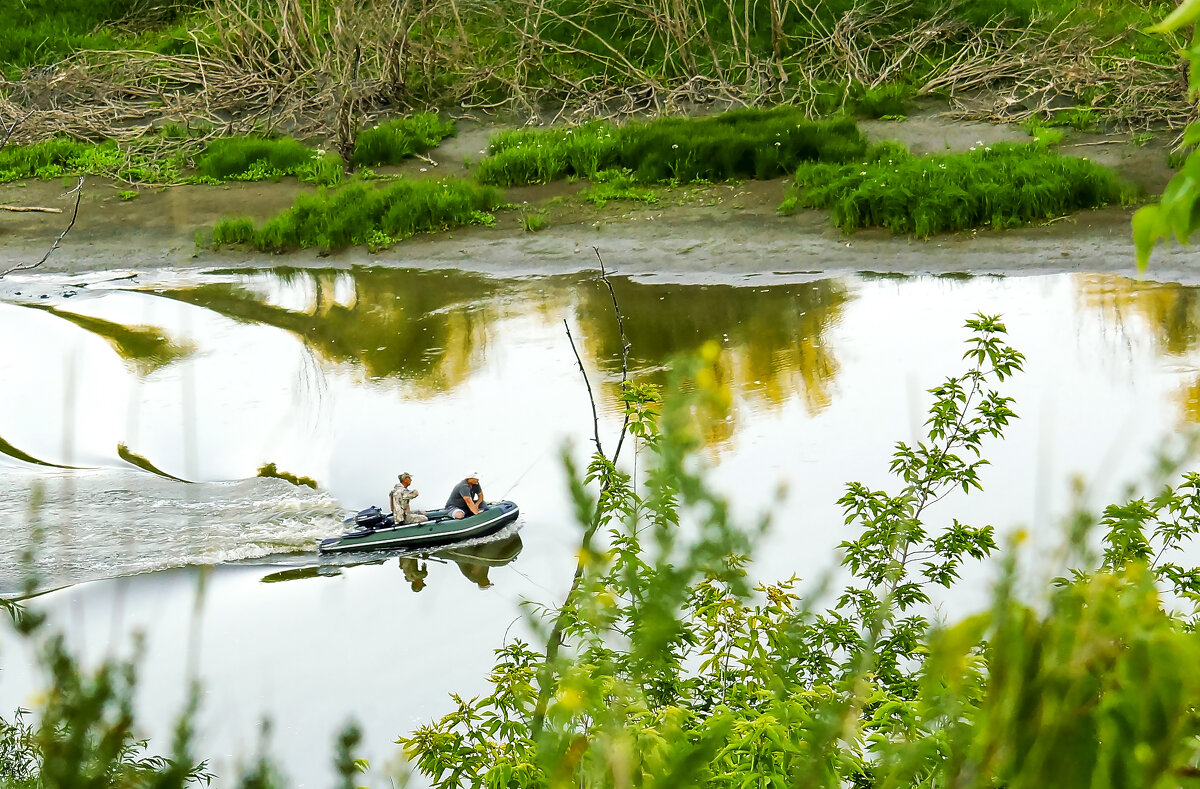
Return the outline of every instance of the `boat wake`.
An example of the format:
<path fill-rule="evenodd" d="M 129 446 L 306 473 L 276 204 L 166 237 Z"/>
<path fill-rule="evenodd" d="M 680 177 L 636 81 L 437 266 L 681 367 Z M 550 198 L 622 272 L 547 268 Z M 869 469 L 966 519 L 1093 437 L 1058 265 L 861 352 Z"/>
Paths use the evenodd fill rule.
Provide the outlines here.
<path fill-rule="evenodd" d="M 258 478 L 231 482 L 184 484 L 136 472 L 98 470 L 31 476 L 9 473 L 0 478 L 0 594 L 12 594 L 23 589 L 30 578 L 38 590 L 189 565 L 208 565 L 288 553 L 313 551 L 317 539 L 339 528 L 344 509 L 333 497 L 279 480 Z"/>

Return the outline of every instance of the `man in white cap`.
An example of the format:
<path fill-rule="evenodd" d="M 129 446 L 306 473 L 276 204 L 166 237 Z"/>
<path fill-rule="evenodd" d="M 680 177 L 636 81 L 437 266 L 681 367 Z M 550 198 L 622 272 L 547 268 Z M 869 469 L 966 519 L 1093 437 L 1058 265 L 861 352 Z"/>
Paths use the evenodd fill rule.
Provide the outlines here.
<path fill-rule="evenodd" d="M 391 508 L 396 525 L 422 523 L 429 519 L 423 511 L 411 509 L 410 502 L 419 495 L 418 491 L 409 487 L 411 480 L 411 475 L 406 472 L 398 476 L 399 483 L 392 489 L 390 496 Z"/>
<path fill-rule="evenodd" d="M 479 513 L 484 508 L 484 500 L 478 473 L 473 472 L 455 486 L 447 501 L 445 507 L 452 518 L 461 518 Z"/>

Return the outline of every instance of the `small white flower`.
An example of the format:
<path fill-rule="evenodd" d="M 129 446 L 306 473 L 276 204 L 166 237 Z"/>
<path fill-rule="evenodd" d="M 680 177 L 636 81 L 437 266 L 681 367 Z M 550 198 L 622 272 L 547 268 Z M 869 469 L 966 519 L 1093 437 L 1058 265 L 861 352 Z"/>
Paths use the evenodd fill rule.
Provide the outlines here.
<path fill-rule="evenodd" d="M 992 149 L 989 147 L 985 147 L 984 151 L 990 152 Z"/>
<path fill-rule="evenodd" d="M 777 141 L 773 144 L 777 147 L 781 146 L 781 143 Z"/>
<path fill-rule="evenodd" d="M 673 144 L 672 147 L 672 149 L 678 149 L 678 144 Z"/>
<path fill-rule="evenodd" d="M 864 171 L 860 171 L 860 176 L 866 176 L 868 172 Z"/>
<path fill-rule="evenodd" d="M 972 152 L 976 150 L 975 146 L 972 146 L 968 149 Z"/>
<path fill-rule="evenodd" d="M 427 172 L 427 168 L 423 167 L 421 169 L 420 167 L 420 172 Z"/>

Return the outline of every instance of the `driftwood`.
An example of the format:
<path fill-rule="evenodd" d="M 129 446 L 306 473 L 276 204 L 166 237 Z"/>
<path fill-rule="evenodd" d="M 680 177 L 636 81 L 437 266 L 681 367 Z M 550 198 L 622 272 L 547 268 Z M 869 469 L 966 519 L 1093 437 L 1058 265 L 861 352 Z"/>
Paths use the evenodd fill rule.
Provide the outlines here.
<path fill-rule="evenodd" d="M 63 209 L 49 207 L 29 206 L 6 205 L 0 204 L 0 211 L 19 212 L 61 213 Z"/>

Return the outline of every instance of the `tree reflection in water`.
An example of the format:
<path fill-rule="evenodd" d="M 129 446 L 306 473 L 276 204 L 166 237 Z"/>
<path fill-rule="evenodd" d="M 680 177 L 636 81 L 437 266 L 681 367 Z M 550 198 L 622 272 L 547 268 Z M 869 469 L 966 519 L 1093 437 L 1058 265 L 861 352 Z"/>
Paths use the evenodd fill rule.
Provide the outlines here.
<path fill-rule="evenodd" d="M 204 307 L 235 320 L 277 327 L 295 334 L 326 363 L 355 363 L 369 379 L 398 378 L 414 383 L 419 394 L 434 394 L 451 389 L 469 378 L 484 359 L 488 325 L 500 317 L 499 284 L 487 277 L 459 272 L 436 272 L 358 267 L 351 269 L 274 269 L 270 271 L 236 272 L 233 280 L 160 291 L 160 295 Z"/>
<path fill-rule="evenodd" d="M 1116 274 L 1089 274 L 1076 276 L 1078 293 L 1083 304 L 1100 312 L 1120 331 L 1127 331 L 1131 318 L 1136 318 L 1150 332 L 1157 353 L 1171 357 L 1183 357 L 1197 350 L 1200 345 L 1200 287 L 1169 283 L 1133 280 Z M 1200 371 L 1177 392 L 1182 417 L 1191 422 L 1200 422 Z"/>
<path fill-rule="evenodd" d="M 295 334 L 325 363 L 354 363 L 371 379 L 397 378 L 413 384 L 418 396 L 445 392 L 466 381 L 485 360 L 490 324 L 512 315 L 539 316 L 552 325 L 574 304 L 584 351 L 609 378 L 604 391 L 609 407 L 616 408 L 616 375 L 620 369 L 621 348 L 611 299 L 603 283 L 571 276 L 502 281 L 470 273 L 373 268 L 213 272 L 224 281 L 161 291 L 163 296 L 202 306 L 236 320 L 273 326 Z M 850 293 L 840 281 L 828 280 L 764 287 L 713 285 L 645 284 L 616 277 L 612 280 L 632 347 L 631 375 L 662 383 L 666 366 L 679 354 L 698 352 L 706 342 L 717 341 L 724 351 L 719 372 L 731 399 L 746 398 L 757 408 L 774 409 L 798 397 L 809 413 L 818 413 L 830 403 L 838 363 L 824 334 L 839 320 Z M 700 414 L 708 441 L 715 447 L 730 441 L 738 425 L 735 412 Z"/>
<path fill-rule="evenodd" d="M 625 321 L 633 377 L 662 381 L 667 364 L 678 354 L 698 352 L 706 342 L 717 341 L 722 349 L 719 373 L 732 401 L 739 396 L 750 400 L 756 408 L 775 409 L 797 396 L 810 414 L 818 413 L 831 403 L 833 385 L 839 366 L 825 332 L 838 322 L 851 296 L 842 281 L 828 280 L 764 287 L 738 287 L 726 285 L 691 286 L 648 284 L 622 279 L 611 281 Z M 612 298 L 601 282 L 582 289 L 578 312 L 587 353 L 609 377 L 608 386 L 613 389 L 620 370 L 620 339 L 612 314 Z M 730 441 L 738 424 L 736 412 L 698 414 L 711 446 Z"/>

